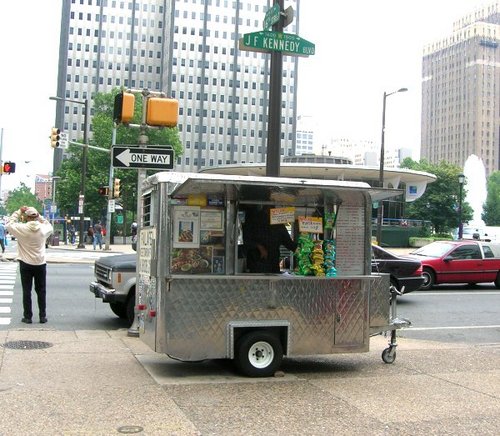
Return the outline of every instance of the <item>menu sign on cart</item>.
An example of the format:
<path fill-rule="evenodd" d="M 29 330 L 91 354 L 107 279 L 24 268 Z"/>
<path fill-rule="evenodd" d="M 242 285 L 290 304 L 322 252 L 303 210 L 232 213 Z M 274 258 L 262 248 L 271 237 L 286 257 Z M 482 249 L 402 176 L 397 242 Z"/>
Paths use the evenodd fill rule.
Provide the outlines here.
<path fill-rule="evenodd" d="M 352 206 L 342 205 L 337 216 L 337 227 L 343 229 L 337 233 L 336 242 L 336 249 L 337 253 L 336 262 L 336 268 L 339 273 L 343 275 L 353 275 L 364 274 L 365 254 L 365 239 L 366 231 L 364 227 L 365 223 L 363 206 Z"/>

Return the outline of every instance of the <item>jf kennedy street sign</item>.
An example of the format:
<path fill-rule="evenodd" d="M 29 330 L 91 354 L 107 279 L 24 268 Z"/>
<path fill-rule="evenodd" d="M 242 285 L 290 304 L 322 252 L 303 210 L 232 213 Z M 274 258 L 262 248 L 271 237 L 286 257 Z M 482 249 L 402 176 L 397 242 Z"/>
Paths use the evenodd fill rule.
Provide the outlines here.
<path fill-rule="evenodd" d="M 112 149 L 112 166 L 124 169 L 137 169 L 135 168 L 164 170 L 173 169 L 174 151 L 169 148 L 144 148 L 133 146 L 114 146 Z"/>
<path fill-rule="evenodd" d="M 257 31 L 259 32 L 246 33 L 239 41 L 239 47 L 241 50 L 261 52 L 279 51 L 286 55 L 304 56 L 315 55 L 315 44 L 308 41 L 294 34 L 271 31 Z"/>

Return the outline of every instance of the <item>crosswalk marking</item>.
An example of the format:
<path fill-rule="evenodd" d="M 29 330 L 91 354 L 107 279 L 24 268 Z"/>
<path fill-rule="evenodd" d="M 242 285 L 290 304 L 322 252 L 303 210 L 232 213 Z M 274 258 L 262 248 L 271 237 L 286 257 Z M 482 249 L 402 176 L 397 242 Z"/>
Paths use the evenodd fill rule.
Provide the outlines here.
<path fill-rule="evenodd" d="M 14 291 L 13 290 L 15 285 L 17 274 L 17 263 L 6 263 L 0 262 L 0 326 L 6 326 L 10 325 L 12 320 L 11 316 Z"/>

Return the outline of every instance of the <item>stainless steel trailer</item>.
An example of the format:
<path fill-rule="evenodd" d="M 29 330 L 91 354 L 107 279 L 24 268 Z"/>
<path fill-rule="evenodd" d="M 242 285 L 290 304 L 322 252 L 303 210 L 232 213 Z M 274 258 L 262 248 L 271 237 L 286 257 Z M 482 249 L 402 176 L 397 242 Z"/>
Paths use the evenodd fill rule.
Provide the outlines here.
<path fill-rule="evenodd" d="M 154 350 L 180 360 L 195 361 L 206 359 L 234 359 L 239 370 L 248 376 L 270 376 L 278 369 L 284 356 L 290 356 L 362 352 L 368 351 L 370 335 L 391 331 L 391 339 L 383 354 L 384 362 L 391 363 L 395 360 L 396 330 L 410 324 L 395 317 L 396 297 L 390 291 L 388 275 L 371 275 L 371 210 L 373 201 L 398 195 L 400 191 L 370 188 L 366 183 L 324 180 L 180 173 L 157 173 L 146 179 L 141 188 L 141 213 L 139 218 L 138 271 L 136 294 L 138 328 L 141 339 Z M 299 275 L 297 266 L 288 269 L 279 274 L 252 274 L 247 271 L 241 243 L 241 225 L 245 218 L 245 210 L 263 205 L 271 206 L 271 224 L 288 222 L 293 235 L 301 234 L 321 245 L 324 240 L 333 241 L 335 265 L 328 276 Z"/>

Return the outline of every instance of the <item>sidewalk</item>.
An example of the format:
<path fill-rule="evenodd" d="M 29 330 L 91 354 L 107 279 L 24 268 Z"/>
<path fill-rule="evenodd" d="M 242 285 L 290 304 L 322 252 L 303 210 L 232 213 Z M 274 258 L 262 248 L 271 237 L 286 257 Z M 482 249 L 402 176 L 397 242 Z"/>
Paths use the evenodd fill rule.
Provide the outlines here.
<path fill-rule="evenodd" d="M 85 245 L 85 248 L 77 248 L 77 245 L 66 244 L 61 244 L 57 246 L 49 246 L 46 250 L 46 259 L 47 263 L 62 263 L 66 262 L 89 263 L 93 263 L 99 255 L 108 256 L 108 255 L 127 254 L 137 253 L 132 248 L 131 244 L 111 244 L 108 251 L 105 247 L 104 243 L 102 251 L 98 247 L 94 251 L 92 244 Z M 17 249 L 10 250 L 8 249 L 0 258 L 3 261 L 12 261 L 16 259 L 17 253 Z"/>
<path fill-rule="evenodd" d="M 90 331 L 60 331 L 32 327 L 0 332 L 0 394 L 2 398 L 0 435 L 108 435 L 124 433 L 151 435 L 330 435 L 334 434 L 353 435 L 421 435 L 438 434 L 461 435 L 497 435 L 500 427 L 500 345 L 469 346 L 413 340 L 400 338 L 396 362 L 391 365 L 383 364 L 379 356 L 388 341 L 381 336 L 371 338 L 371 352 L 285 359 L 282 366 L 282 376 L 263 379 L 251 379 L 238 376 L 229 361 L 207 361 L 195 363 L 182 363 L 151 351 L 140 339 L 127 337 L 126 330 Z"/>

